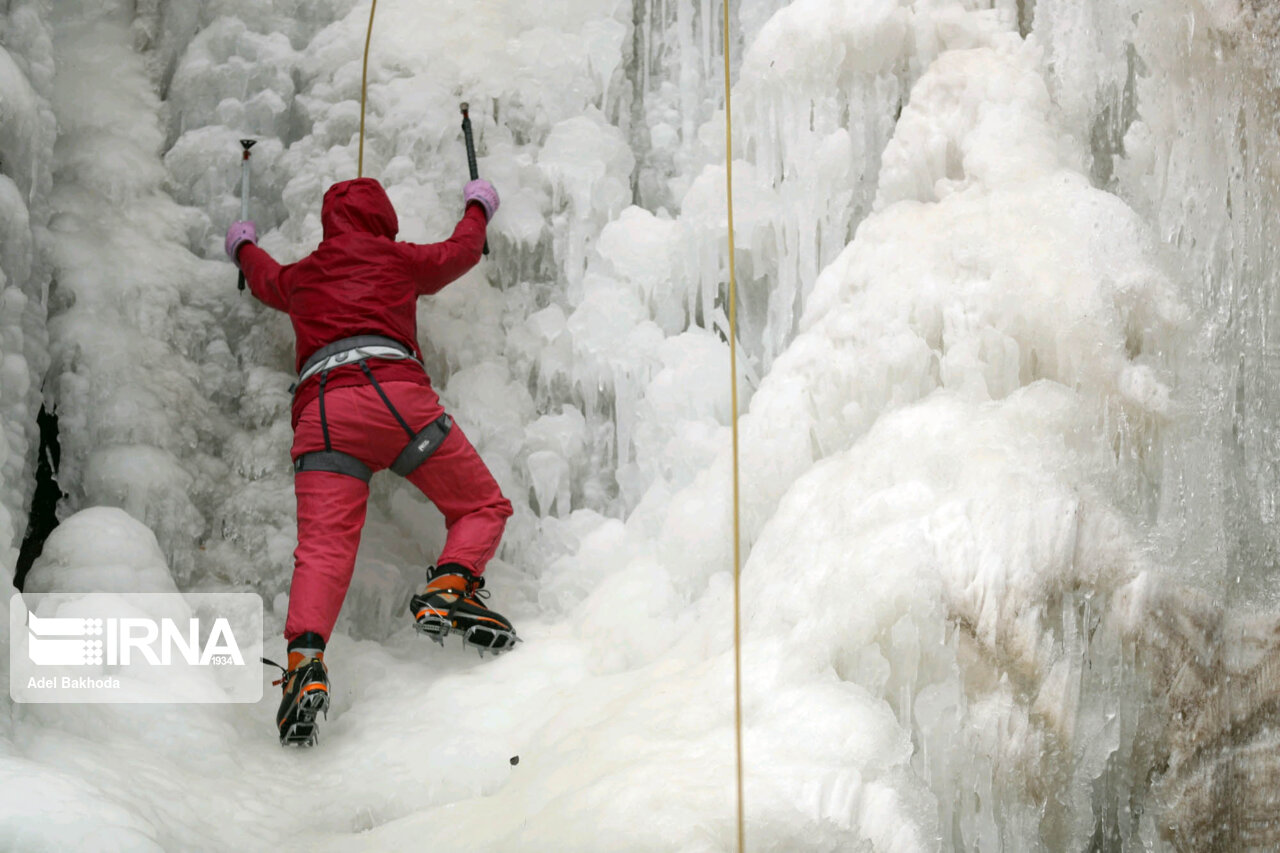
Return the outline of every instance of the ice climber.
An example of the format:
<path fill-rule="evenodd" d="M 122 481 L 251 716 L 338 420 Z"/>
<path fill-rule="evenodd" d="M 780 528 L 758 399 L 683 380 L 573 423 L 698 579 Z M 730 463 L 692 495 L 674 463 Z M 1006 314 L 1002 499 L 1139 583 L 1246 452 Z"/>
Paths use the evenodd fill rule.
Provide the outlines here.
<path fill-rule="evenodd" d="M 224 247 L 260 301 L 289 315 L 295 331 L 298 378 L 292 406 L 293 446 L 298 537 L 285 631 L 289 651 L 277 721 L 282 744 L 314 744 L 317 716 L 329 707 L 328 682 L 324 651 L 349 586 L 364 521 L 371 474 L 387 467 L 419 488 L 444 514 L 448 536 L 435 566 L 428 569 L 426 586 L 409 604 L 417 629 L 438 640 L 455 630 L 471 645 L 493 652 L 507 651 L 517 640 L 511 622 L 480 602 L 484 568 L 495 552 L 512 507 L 474 448 L 443 409 L 425 371 L 417 341 L 416 302 L 420 295 L 435 293 L 479 262 L 488 221 L 499 206 L 498 194 L 486 180 L 472 180 L 464 188 L 465 213 L 448 240 L 432 244 L 397 242 L 398 216 L 380 183 L 368 177 L 333 184 L 324 196 L 321 213 L 323 238 L 316 250 L 298 262 L 282 266 L 257 245 L 254 222 L 236 221 L 228 230 Z"/>

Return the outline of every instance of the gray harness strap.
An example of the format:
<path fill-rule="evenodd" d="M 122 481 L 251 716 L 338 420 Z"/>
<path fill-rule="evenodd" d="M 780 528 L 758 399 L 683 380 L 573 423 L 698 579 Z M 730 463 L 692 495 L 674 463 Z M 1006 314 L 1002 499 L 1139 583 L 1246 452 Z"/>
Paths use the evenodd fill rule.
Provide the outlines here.
<path fill-rule="evenodd" d="M 303 453 L 294 462 L 295 474 L 311 471 L 335 473 L 358 478 L 367 484 L 371 479 L 373 473 L 362 461 L 351 455 L 333 449 L 326 416 L 325 403 L 325 388 L 328 375 L 328 371 L 323 371 L 320 376 L 318 400 L 320 421 L 324 439 L 325 450 Z"/>
<path fill-rule="evenodd" d="M 403 477 L 407 477 L 430 457 L 438 449 L 450 432 L 452 425 L 452 420 L 448 414 L 443 414 L 415 435 L 397 457 L 390 467 L 393 472 Z"/>
<path fill-rule="evenodd" d="M 354 477 L 368 484 L 373 473 L 365 464 L 355 457 L 339 451 L 326 450 L 310 452 L 300 455 L 294 463 L 295 473 L 309 472 L 311 471 L 336 473 Z"/>

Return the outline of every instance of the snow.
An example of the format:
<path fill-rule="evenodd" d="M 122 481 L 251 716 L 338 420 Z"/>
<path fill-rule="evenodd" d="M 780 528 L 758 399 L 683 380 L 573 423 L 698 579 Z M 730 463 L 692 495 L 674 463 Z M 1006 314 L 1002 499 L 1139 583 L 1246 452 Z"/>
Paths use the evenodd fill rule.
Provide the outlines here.
<path fill-rule="evenodd" d="M 502 193 L 486 261 L 419 308 L 420 339 L 434 386 L 516 507 L 487 584 L 525 641 L 512 654 L 485 661 L 416 637 L 403 607 L 444 540 L 442 517 L 417 491 L 387 474 L 375 479 L 355 578 L 328 654 L 335 701 L 314 751 L 280 751 L 271 726 L 274 690 L 256 705 L 114 706 L 5 705 L 0 724 L 0 846 L 16 849 L 388 849 L 445 838 L 478 850 L 722 850 L 734 848 L 730 424 L 741 425 L 747 837 L 750 849 L 992 850 L 1201 843 L 1216 814 L 1208 768 L 1266 767 L 1266 738 L 1220 727 L 1274 697 L 1274 583 L 1266 557 L 1275 541 L 1274 164 L 1266 13 L 1184 0 L 981 2 L 974 0 L 747 0 L 731 8 L 740 376 L 730 377 L 720 7 L 692 0 L 391 3 L 379 4 L 371 57 L 364 172 L 385 183 L 407 240 L 442 239 L 459 216 L 466 173 L 457 102 L 469 100 L 482 172 Z M 63 515 L 25 589 L 255 591 L 266 601 L 267 655 L 279 653 L 294 541 L 288 421 L 293 354 L 288 320 L 236 291 L 220 235 L 239 210 L 239 138 L 254 137 L 251 212 L 268 251 L 292 261 L 315 246 L 324 188 L 356 173 L 365 2 L 11 2 L 0 20 L 0 564 L 11 573 L 33 483 L 35 410 L 54 403 L 61 418 Z"/>
<path fill-rule="evenodd" d="M 150 529 L 123 510 L 112 507 L 94 507 L 80 512 L 67 519 L 51 534 L 24 585 L 24 592 L 41 593 L 73 593 L 87 590 L 122 593 L 173 593 L 178 591 L 169 572 L 164 555 Z"/>

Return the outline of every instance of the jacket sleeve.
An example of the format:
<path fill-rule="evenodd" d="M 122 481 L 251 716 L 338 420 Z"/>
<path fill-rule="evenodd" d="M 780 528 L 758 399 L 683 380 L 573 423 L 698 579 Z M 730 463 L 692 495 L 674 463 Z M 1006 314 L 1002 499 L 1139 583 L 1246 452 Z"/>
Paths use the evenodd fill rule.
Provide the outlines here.
<path fill-rule="evenodd" d="M 477 202 L 468 205 L 463 217 L 455 228 L 451 237 L 442 242 L 429 244 L 398 243 L 407 264 L 410 278 L 418 295 L 435 293 L 464 274 L 479 262 L 485 240 L 486 222 L 483 209 Z"/>
<path fill-rule="evenodd" d="M 277 262 L 264 250 L 252 243 L 246 243 L 239 249 L 238 256 L 240 267 L 254 296 L 270 307 L 287 312 L 288 308 L 287 294 L 282 282 L 282 271 L 286 268 Z"/>

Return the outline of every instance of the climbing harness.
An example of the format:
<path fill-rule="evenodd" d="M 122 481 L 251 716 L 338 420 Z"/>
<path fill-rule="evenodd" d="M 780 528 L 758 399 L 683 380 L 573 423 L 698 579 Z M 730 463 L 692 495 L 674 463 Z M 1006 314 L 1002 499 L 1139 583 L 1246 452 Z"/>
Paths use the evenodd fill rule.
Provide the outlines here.
<path fill-rule="evenodd" d="M 366 464 L 352 455 L 333 449 L 325 409 L 325 389 L 331 370 L 350 365 L 358 365 L 387 408 L 406 432 L 409 442 L 389 467 L 393 472 L 407 478 L 438 449 L 450 432 L 453 423 L 448 414 L 443 414 L 416 432 L 394 406 L 369 367 L 368 359 L 407 360 L 422 365 L 409 349 L 394 339 L 376 335 L 364 335 L 341 339 L 319 349 L 308 358 L 301 371 L 295 389 L 313 376 L 319 375 L 318 407 L 325 449 L 301 454 L 294 462 L 295 472 L 319 471 L 342 474 L 369 482 L 373 473 Z"/>

